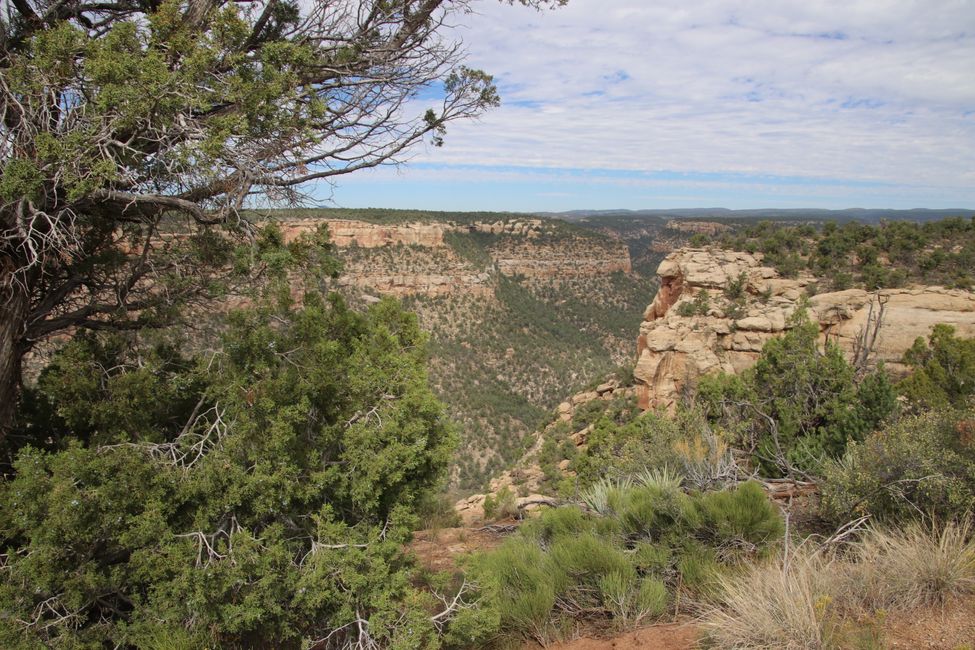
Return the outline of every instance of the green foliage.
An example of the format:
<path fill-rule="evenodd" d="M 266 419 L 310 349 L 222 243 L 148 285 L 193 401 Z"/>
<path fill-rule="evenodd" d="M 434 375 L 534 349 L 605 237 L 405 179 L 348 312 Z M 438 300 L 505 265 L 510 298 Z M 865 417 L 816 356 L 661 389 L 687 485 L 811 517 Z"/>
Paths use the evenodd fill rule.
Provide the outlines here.
<path fill-rule="evenodd" d="M 487 495 L 483 504 L 485 518 L 489 520 L 496 520 L 509 518 L 518 516 L 519 512 L 517 507 L 515 494 L 506 486 L 497 493 Z"/>
<path fill-rule="evenodd" d="M 651 619 L 659 617 L 666 612 L 670 598 L 666 585 L 659 579 L 651 577 L 638 578 L 633 572 L 620 571 L 607 574 L 600 578 L 598 587 L 603 605 L 609 610 L 612 617 L 623 628 L 639 624 L 645 619 Z"/>
<path fill-rule="evenodd" d="M 185 644 L 196 647 L 298 647 L 305 639 L 353 632 L 347 626 L 361 616 L 376 641 L 392 647 L 422 647 L 435 642 L 436 632 L 425 610 L 432 598 L 412 586 L 412 569 L 402 550 L 421 507 L 442 479 L 455 437 L 426 383 L 423 336 L 414 317 L 385 300 L 363 314 L 350 311 L 339 298 L 305 294 L 301 308 L 290 305 L 286 293 L 265 304 L 230 314 L 220 353 L 183 357 L 176 342 L 146 347 L 133 338 L 84 336 L 67 345 L 44 371 L 35 396 L 36 412 L 52 414 L 24 425 L 21 451 L 0 489 L 0 537 L 8 560 L 0 577 L 1 635 L 9 643 L 63 647 L 100 647 L 105 644 L 151 647 L 176 630 Z"/>
<path fill-rule="evenodd" d="M 685 317 L 691 317 L 697 315 L 706 315 L 711 307 L 710 300 L 710 294 L 705 288 L 696 293 L 691 301 L 683 302 L 678 306 L 677 311 L 678 315 Z"/>
<path fill-rule="evenodd" d="M 603 477 L 622 477 L 638 480 L 652 478 L 681 482 L 690 487 L 703 490 L 719 488 L 737 481 L 738 469 L 730 450 L 723 438 L 714 432 L 708 420 L 699 409 L 681 407 L 672 417 L 652 412 L 641 414 L 628 410 L 607 411 L 596 423 L 587 440 L 587 447 L 572 460 L 571 468 L 577 472 L 580 484 L 584 487 L 597 484 Z"/>
<path fill-rule="evenodd" d="M 970 513 L 975 502 L 975 413 L 969 408 L 961 411 L 947 409 L 904 418 L 886 429 L 871 435 L 862 442 L 851 444 L 844 457 L 826 464 L 822 496 L 823 511 L 834 521 L 847 521 L 851 515 L 869 515 L 879 519 L 903 519 L 922 515 L 930 515 L 941 521 Z"/>
<path fill-rule="evenodd" d="M 899 392 L 907 398 L 915 408 L 941 409 L 951 406 L 962 406 L 975 392 L 975 339 L 962 339 L 955 336 L 955 330 L 951 325 L 939 324 L 934 326 L 927 341 L 919 337 L 905 354 L 902 361 L 913 369 L 913 373 L 897 385 Z"/>
<path fill-rule="evenodd" d="M 840 457 L 850 440 L 860 440 L 892 414 L 896 405 L 893 390 L 881 367 L 857 383 L 853 368 L 835 345 L 828 343 L 822 351 L 818 345 L 818 327 L 804 316 L 804 312 L 798 312 L 797 323 L 785 335 L 767 342 L 756 365 L 737 376 L 704 377 L 698 388 L 697 402 L 712 420 L 737 436 L 739 446 L 752 451 L 753 457 L 766 472 L 789 473 L 796 470 L 817 473 L 824 459 Z"/>
<path fill-rule="evenodd" d="M 781 516 L 757 484 L 745 484 L 728 492 L 684 494 L 672 481 L 648 481 L 646 485 L 603 482 L 594 487 L 589 496 L 601 505 L 586 512 L 572 505 L 550 510 L 525 523 L 500 549 L 479 555 L 470 566 L 469 577 L 479 585 L 479 599 L 470 617 L 494 623 L 477 628 L 480 636 L 465 637 L 470 644 L 489 639 L 505 638 L 514 642 L 527 636 L 542 641 L 569 620 L 577 624 L 581 619 L 610 617 L 614 624 L 625 629 L 656 618 L 668 611 L 674 590 L 683 589 L 697 595 L 709 594 L 717 577 L 743 559 L 766 554 L 784 530 Z M 602 497 L 591 497 L 601 490 Z"/>
<path fill-rule="evenodd" d="M 596 422 L 601 418 L 607 409 L 607 405 L 602 400 L 593 400 L 583 403 L 576 407 L 572 417 L 571 423 L 574 430 L 578 430 Z"/>
<path fill-rule="evenodd" d="M 603 539 L 592 532 L 578 535 L 556 537 L 548 551 L 549 558 L 553 565 L 559 568 L 560 573 L 557 585 L 560 589 L 560 593 L 574 592 L 588 592 L 598 585 L 600 579 L 613 573 L 633 574 L 634 570 L 625 555 L 618 548 L 604 543 Z M 578 600 L 585 596 L 572 596 Z"/>
<path fill-rule="evenodd" d="M 707 595 L 713 591 L 715 582 L 721 574 L 721 568 L 714 549 L 696 542 L 689 544 L 680 556 L 676 566 L 683 584 L 695 592 Z"/>
<path fill-rule="evenodd" d="M 775 507 L 760 486 L 756 483 L 746 483 L 734 490 L 704 493 L 698 502 L 699 512 L 702 520 L 701 529 L 707 531 L 712 537 L 709 541 L 716 546 L 730 545 L 740 541 L 761 547 L 782 536 L 783 525 Z"/>
<path fill-rule="evenodd" d="M 748 282 L 748 277 L 746 272 L 742 271 L 737 277 L 728 282 L 728 283 L 724 290 L 724 297 L 731 301 L 736 301 L 746 297 L 746 290 Z"/>
<path fill-rule="evenodd" d="M 975 221 L 958 217 L 922 223 L 903 221 L 885 222 L 875 226 L 853 221 L 842 225 L 831 221 L 818 228 L 807 224 L 799 225 L 766 221 L 742 226 L 729 233 L 720 235 L 714 243 L 723 248 L 764 253 L 764 262 L 776 268 L 784 277 L 793 277 L 805 269 L 825 280 L 831 290 L 837 291 L 855 287 L 870 289 L 900 287 L 912 283 L 965 287 L 972 285 L 971 269 L 975 267 Z"/>
<path fill-rule="evenodd" d="M 476 558 L 471 574 L 481 587 L 482 598 L 477 608 L 483 612 L 496 612 L 496 614 L 482 617 L 497 622 L 497 628 L 490 630 L 480 630 L 481 634 L 490 638 L 486 632 L 492 635 L 504 631 L 516 634 L 536 634 L 543 629 L 556 602 L 557 592 L 556 582 L 561 582 L 561 570 L 553 564 L 546 553 L 529 539 L 517 537 L 506 542 L 498 549 Z"/>
<path fill-rule="evenodd" d="M 633 476 L 648 468 L 677 465 L 678 458 L 674 448 L 674 443 L 682 437 L 685 420 L 672 418 L 652 412 L 636 415 L 632 411 L 626 410 L 606 414 L 596 422 L 593 430 L 588 436 L 586 450 L 574 460 L 571 466 L 577 473 L 581 484 L 587 486 L 606 476 Z"/>

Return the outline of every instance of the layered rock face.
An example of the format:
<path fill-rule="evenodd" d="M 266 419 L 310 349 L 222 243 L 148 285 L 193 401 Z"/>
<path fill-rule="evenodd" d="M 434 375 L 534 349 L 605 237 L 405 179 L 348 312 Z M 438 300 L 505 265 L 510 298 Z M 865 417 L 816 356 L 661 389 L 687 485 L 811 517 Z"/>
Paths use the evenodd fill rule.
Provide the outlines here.
<path fill-rule="evenodd" d="M 543 231 L 541 219 L 505 220 L 460 224 L 452 222 L 407 222 L 391 224 L 380 224 L 357 220 L 337 219 L 299 218 L 281 221 L 286 238 L 290 240 L 303 232 L 314 230 L 321 222 L 328 225 L 332 243 L 341 248 L 356 246 L 363 248 L 376 248 L 393 245 L 411 245 L 427 247 L 441 247 L 445 245 L 444 236 L 446 232 L 476 232 L 492 234 L 509 234 L 535 238 Z"/>
<path fill-rule="evenodd" d="M 668 255 L 658 269 L 661 285 L 652 304 L 646 310 L 638 339 L 636 372 L 639 407 L 672 409 L 702 375 L 719 372 L 737 373 L 754 364 L 768 339 L 779 336 L 792 326 L 790 318 L 817 279 L 811 275 L 786 280 L 770 267 L 762 265 L 761 255 L 718 250 L 683 248 Z M 873 323 L 880 316 L 880 324 L 870 358 L 871 362 L 883 361 L 893 372 L 903 371 L 899 361 L 917 337 L 927 336 L 936 323 L 952 324 L 961 336 L 975 337 L 975 293 L 932 286 L 868 292 L 859 288 L 809 296 L 809 316 L 819 323 L 822 341 L 830 340 L 851 356 L 862 333 L 874 330 Z M 740 282 L 741 296 L 736 303 L 727 295 Z M 698 296 L 705 291 L 709 292 L 706 302 Z"/>
<path fill-rule="evenodd" d="M 422 295 L 437 297 L 464 293 L 483 298 L 493 293 L 492 272 L 508 276 L 523 276 L 531 280 L 560 281 L 565 278 L 606 275 L 618 272 L 630 273 L 632 269 L 628 250 L 622 243 L 608 238 L 599 239 L 562 233 L 554 237 L 554 226 L 539 219 L 523 218 L 462 223 L 451 221 L 423 221 L 386 224 L 355 220 L 303 217 L 278 221 L 287 241 L 314 230 L 322 223 L 328 224 L 330 237 L 345 265 L 345 272 L 338 284 L 395 296 Z M 477 233 L 494 236 L 486 263 L 479 266 L 457 256 L 445 238 L 448 233 Z M 396 251 L 384 256 L 384 251 Z"/>
<path fill-rule="evenodd" d="M 327 223 L 332 243 L 341 248 L 352 246 L 364 248 L 375 248 L 393 245 L 415 245 L 427 247 L 444 247 L 444 234 L 448 228 L 447 224 L 437 223 L 403 223 L 386 225 L 354 220 L 323 220 L 310 218 L 281 221 L 281 226 L 286 239 L 290 241 L 302 233 L 314 230 L 322 223 Z"/>
<path fill-rule="evenodd" d="M 628 249 L 623 243 L 612 243 L 582 238 L 565 238 L 558 241 L 533 240 L 529 241 L 512 239 L 506 242 L 501 242 L 492 252 L 493 261 L 501 273 L 510 276 L 521 275 L 534 280 L 559 280 L 574 276 L 596 276 L 618 272 L 631 273 L 632 267 Z"/>
<path fill-rule="evenodd" d="M 715 222 L 705 221 L 669 220 L 666 225 L 666 229 L 687 233 L 697 233 L 709 235 L 714 235 L 732 230 L 731 226 Z"/>

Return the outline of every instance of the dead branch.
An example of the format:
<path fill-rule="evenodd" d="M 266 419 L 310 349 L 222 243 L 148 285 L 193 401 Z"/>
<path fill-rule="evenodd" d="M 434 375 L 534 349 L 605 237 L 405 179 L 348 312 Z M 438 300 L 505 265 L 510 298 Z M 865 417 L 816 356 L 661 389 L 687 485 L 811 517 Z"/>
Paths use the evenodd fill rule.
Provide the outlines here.
<path fill-rule="evenodd" d="M 853 342 L 852 361 L 858 379 L 862 378 L 869 370 L 870 359 L 873 354 L 882 328 L 889 296 L 878 292 L 871 296 L 866 323 L 859 329 Z"/>

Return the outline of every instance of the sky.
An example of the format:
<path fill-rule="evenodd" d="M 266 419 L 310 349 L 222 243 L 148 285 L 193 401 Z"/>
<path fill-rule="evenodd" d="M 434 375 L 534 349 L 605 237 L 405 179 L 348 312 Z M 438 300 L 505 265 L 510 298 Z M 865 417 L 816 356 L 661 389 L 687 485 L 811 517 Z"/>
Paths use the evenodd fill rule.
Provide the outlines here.
<path fill-rule="evenodd" d="M 554 211 L 585 209 L 704 207 L 751 208 L 975 208 L 975 0 L 571 0 L 565 8 L 541 12 L 492 0 L 480 0 L 455 28 L 469 53 L 467 64 L 494 74 L 503 104 L 478 120 L 450 125 L 443 148 L 419 147 L 405 164 L 342 177 L 336 186 L 319 185 L 313 196 L 325 205 L 443 210 Z"/>

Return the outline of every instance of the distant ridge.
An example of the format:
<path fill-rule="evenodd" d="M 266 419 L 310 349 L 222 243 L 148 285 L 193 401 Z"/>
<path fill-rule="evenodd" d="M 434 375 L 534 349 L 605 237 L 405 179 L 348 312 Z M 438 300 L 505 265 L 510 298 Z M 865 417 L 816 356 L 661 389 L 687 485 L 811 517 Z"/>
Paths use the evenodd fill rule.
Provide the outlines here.
<path fill-rule="evenodd" d="M 592 221 L 604 218 L 663 219 L 683 218 L 729 220 L 767 219 L 771 220 L 856 221 L 875 224 L 883 220 L 925 222 L 954 217 L 970 218 L 975 216 L 975 208 L 931 209 L 920 208 L 910 209 L 877 209 L 855 208 L 839 210 L 805 208 L 793 209 L 731 209 L 715 207 L 709 208 L 646 209 L 638 210 L 619 209 L 599 210 L 577 210 L 537 214 L 573 221 Z"/>

